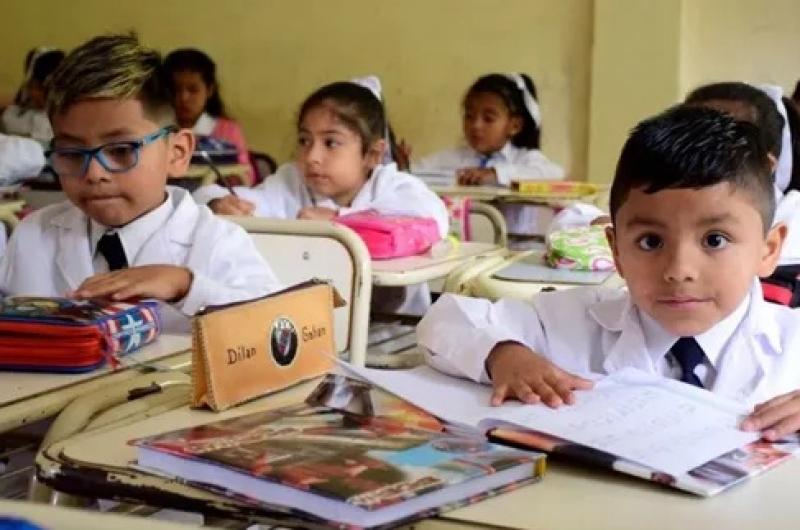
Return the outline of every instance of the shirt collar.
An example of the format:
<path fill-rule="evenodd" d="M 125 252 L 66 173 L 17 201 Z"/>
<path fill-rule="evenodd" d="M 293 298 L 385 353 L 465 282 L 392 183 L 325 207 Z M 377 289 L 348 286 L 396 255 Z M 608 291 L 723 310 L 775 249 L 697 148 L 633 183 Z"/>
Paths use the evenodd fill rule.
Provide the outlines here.
<path fill-rule="evenodd" d="M 195 124 L 193 128 L 193 132 L 198 135 L 205 136 L 211 135 L 216 125 L 216 119 L 212 117 L 207 113 L 203 112 L 198 119 Z"/>
<path fill-rule="evenodd" d="M 92 256 L 96 254 L 97 245 L 101 237 L 108 232 L 114 232 L 118 233 L 129 264 L 134 262 L 139 252 L 146 242 L 158 229 L 165 225 L 173 210 L 173 202 L 170 194 L 166 193 L 165 200 L 161 205 L 121 227 L 110 228 L 90 219 L 89 231 Z"/>
<path fill-rule="evenodd" d="M 509 140 L 500 150 L 490 154 L 487 165 L 487 166 L 492 167 L 499 163 L 505 163 L 511 160 L 515 148 Z M 469 146 L 467 146 L 475 158 L 477 165 L 485 156 Z"/>

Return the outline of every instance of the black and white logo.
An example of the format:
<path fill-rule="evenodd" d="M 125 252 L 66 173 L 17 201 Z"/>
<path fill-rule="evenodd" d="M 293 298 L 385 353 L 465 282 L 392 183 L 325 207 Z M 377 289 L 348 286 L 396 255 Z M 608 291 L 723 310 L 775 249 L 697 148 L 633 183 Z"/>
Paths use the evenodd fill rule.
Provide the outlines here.
<path fill-rule="evenodd" d="M 278 317 L 272 323 L 270 340 L 271 352 L 273 359 L 281 366 L 289 366 L 294 360 L 296 356 L 298 347 L 298 336 L 296 328 L 292 321 L 285 317 Z"/>

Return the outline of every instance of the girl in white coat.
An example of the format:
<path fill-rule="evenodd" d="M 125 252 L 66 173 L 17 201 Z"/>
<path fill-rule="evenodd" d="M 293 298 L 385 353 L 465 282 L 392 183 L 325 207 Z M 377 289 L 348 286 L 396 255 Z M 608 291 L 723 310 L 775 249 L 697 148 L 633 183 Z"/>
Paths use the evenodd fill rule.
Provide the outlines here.
<path fill-rule="evenodd" d="M 547 158 L 540 150 L 541 125 L 542 120 L 534 83 L 526 74 L 513 73 L 509 74 L 489 74 L 478 79 L 469 89 L 464 99 L 463 130 L 467 145 L 439 152 L 410 165 L 413 174 L 428 172 L 454 174 L 461 185 L 489 185 L 510 186 L 512 179 L 540 180 L 564 178 L 564 171 L 560 166 Z M 503 205 L 502 207 L 511 234 L 526 235 L 542 234 L 552 216 L 552 209 L 526 205 Z M 404 154 L 408 157 L 409 151 L 407 147 Z"/>
<path fill-rule="evenodd" d="M 387 148 L 386 133 L 388 128 L 376 78 L 370 78 L 366 87 L 354 82 L 337 82 L 322 87 L 309 96 L 301 106 L 298 117 L 298 139 L 296 161 L 284 165 L 256 188 L 235 188 L 236 196 L 217 185 L 200 188 L 194 198 L 219 214 L 248 215 L 294 219 L 330 220 L 337 216 L 358 211 L 373 210 L 381 214 L 426 217 L 435 219 L 443 237 L 447 234 L 448 224 L 446 208 L 442 202 L 423 182 L 409 174 L 398 171 L 394 163 L 381 164 Z M 414 289 L 388 305 L 380 303 L 382 297 L 376 292 L 377 308 L 411 314 L 421 314 L 429 304 L 430 296 L 426 289 Z"/>

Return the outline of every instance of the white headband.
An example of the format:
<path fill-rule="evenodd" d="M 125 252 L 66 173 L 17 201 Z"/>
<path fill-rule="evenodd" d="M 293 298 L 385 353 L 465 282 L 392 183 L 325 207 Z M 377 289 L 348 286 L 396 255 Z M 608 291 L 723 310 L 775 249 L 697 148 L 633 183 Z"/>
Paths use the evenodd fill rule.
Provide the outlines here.
<path fill-rule="evenodd" d="M 781 139 L 781 150 L 777 165 L 775 172 L 775 183 L 777 187 L 781 192 L 785 192 L 790 183 L 793 166 L 793 154 L 791 144 L 791 136 L 786 108 L 782 100 L 783 91 L 780 86 L 763 84 L 756 86 L 768 95 L 772 99 L 784 121 Z"/>
<path fill-rule="evenodd" d="M 541 112 L 538 104 L 528 89 L 522 76 L 518 73 L 510 73 L 505 76 L 513 82 L 522 94 L 524 104 L 529 114 L 534 121 L 537 127 L 541 127 Z"/>
<path fill-rule="evenodd" d="M 372 75 L 367 75 L 367 76 L 351 79 L 351 82 L 368 89 L 383 105 L 382 92 L 382 87 L 379 77 Z M 391 151 L 391 143 L 389 135 L 388 122 L 388 116 L 385 116 L 385 120 L 386 124 L 384 134 L 384 138 L 386 141 L 386 147 L 382 159 L 382 164 L 388 164 L 394 162 L 394 161 Z"/>

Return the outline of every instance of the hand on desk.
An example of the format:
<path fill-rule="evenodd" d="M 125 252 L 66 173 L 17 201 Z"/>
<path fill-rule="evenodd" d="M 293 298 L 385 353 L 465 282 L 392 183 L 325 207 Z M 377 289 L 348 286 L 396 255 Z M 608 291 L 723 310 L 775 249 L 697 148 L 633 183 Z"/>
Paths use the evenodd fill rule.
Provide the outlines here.
<path fill-rule="evenodd" d="M 763 403 L 756 405 L 753 412 L 744 421 L 741 426 L 744 431 L 761 431 L 763 438 L 769 441 L 775 441 L 789 434 L 800 430 L 800 389 L 776 397 Z"/>
<path fill-rule="evenodd" d="M 208 204 L 208 206 L 214 213 L 224 215 L 252 216 L 255 210 L 255 204 L 247 200 L 232 195 L 228 195 L 221 198 L 211 200 Z"/>
<path fill-rule="evenodd" d="M 193 279 L 193 274 L 188 268 L 170 265 L 147 265 L 113 271 L 108 273 L 98 274 L 87 279 L 70 295 L 76 299 L 106 298 L 116 301 L 153 298 L 168 302 L 175 302 L 185 297 L 191 286 Z"/>
<path fill-rule="evenodd" d="M 458 170 L 456 173 L 457 180 L 459 185 L 497 185 L 497 176 L 495 170 L 491 168 L 464 168 Z"/>
<path fill-rule="evenodd" d="M 516 398 L 525 403 L 533 404 L 541 402 L 552 408 L 574 403 L 574 390 L 583 390 L 592 388 L 593 382 L 566 372 L 542 356 L 527 347 L 515 342 L 508 341 L 497 344 L 490 353 L 486 362 L 486 368 L 493 382 L 493 392 L 490 403 L 494 406 L 499 406 L 508 398 Z"/>
<path fill-rule="evenodd" d="M 300 210 L 297 217 L 298 219 L 313 220 L 331 220 L 337 216 L 337 211 L 329 208 L 319 207 L 305 207 Z"/>

